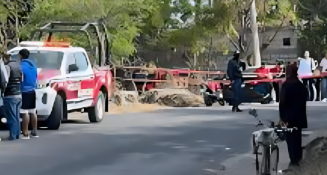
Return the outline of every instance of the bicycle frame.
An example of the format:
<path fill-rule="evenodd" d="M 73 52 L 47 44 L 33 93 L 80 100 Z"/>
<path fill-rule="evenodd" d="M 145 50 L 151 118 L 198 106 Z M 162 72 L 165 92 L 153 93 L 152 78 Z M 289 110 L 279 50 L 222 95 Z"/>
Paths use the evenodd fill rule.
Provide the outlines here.
<path fill-rule="evenodd" d="M 275 127 L 274 122 L 271 122 L 271 126 L 270 127 L 263 124 L 257 117 L 257 112 L 254 108 L 249 111 L 249 114 L 255 117 L 259 122 L 256 126 L 264 126 L 267 128 L 254 132 L 253 135 L 253 146 L 254 150 L 253 154 L 256 154 L 256 166 L 257 174 L 260 175 L 271 175 L 272 170 L 274 174 L 277 174 L 278 169 L 279 157 L 279 149 L 277 143 L 284 140 L 282 135 L 280 134 L 282 133 L 289 132 L 293 132 L 293 130 L 297 130 L 297 128 L 296 127 L 292 128 L 287 128 L 285 125 L 281 124 L 283 126 Z M 258 154 L 260 154 L 258 151 L 260 147 L 263 147 L 262 161 L 260 166 L 258 158 Z M 275 163 L 275 165 L 271 166 L 271 156 L 274 151 L 276 151 L 276 158 L 273 163 Z"/>
<path fill-rule="evenodd" d="M 275 174 L 277 174 L 278 169 L 277 169 L 279 161 L 279 149 L 277 144 L 279 139 L 280 138 L 273 139 L 266 142 L 258 142 L 257 144 L 255 140 L 257 136 L 253 135 L 253 139 L 254 153 L 256 156 L 256 171 L 258 175 L 271 175 L 271 171 L 272 172 Z M 262 160 L 259 164 L 259 154 L 262 154 Z M 262 150 L 262 153 L 259 153 L 258 151 L 261 146 Z M 272 157 L 273 159 L 272 155 L 275 156 L 273 155 L 277 156 L 271 162 Z"/>

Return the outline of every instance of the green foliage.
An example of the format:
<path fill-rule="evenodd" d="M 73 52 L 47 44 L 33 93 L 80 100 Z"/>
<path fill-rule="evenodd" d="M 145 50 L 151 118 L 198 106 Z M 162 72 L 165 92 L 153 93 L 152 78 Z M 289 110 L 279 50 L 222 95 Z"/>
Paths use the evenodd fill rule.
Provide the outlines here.
<path fill-rule="evenodd" d="M 327 36 L 327 26 L 323 25 L 323 26 L 318 27 L 313 30 L 308 29 L 308 28 L 302 31 L 299 39 L 299 43 L 303 49 L 310 52 L 311 57 L 318 59 L 322 58 L 327 51 L 327 42 L 326 44 Z M 305 50 L 303 50 L 301 54 L 303 55 L 304 51 Z"/>
<path fill-rule="evenodd" d="M 128 57 L 130 54 L 135 52 L 135 46 L 133 45 L 133 41 L 136 35 L 137 32 L 138 34 L 138 29 L 134 26 L 130 27 L 128 27 L 125 29 L 119 30 L 114 37 L 113 47 L 112 50 L 115 54 L 116 55 L 121 56 Z"/>
<path fill-rule="evenodd" d="M 114 0 L 49 0 L 45 1 L 41 0 L 35 0 L 35 6 L 30 18 L 28 27 L 25 27 L 23 35 L 27 38 L 31 30 L 50 21 L 62 21 L 85 22 L 96 22 L 100 19 L 104 20 L 109 32 L 111 36 L 111 43 L 113 47 L 112 50 L 115 58 L 127 57 L 135 51 L 135 45 L 134 38 L 139 35 L 140 31 L 137 29 L 145 24 L 141 20 L 148 16 L 148 10 L 152 10 L 151 4 L 146 0 L 122 0 L 118 1 Z M 69 35 L 74 45 L 84 47 L 88 45 L 87 38 L 81 35 L 73 36 Z"/>
<path fill-rule="evenodd" d="M 186 47 L 193 53 L 202 52 L 205 50 L 214 49 L 227 53 L 230 48 L 230 39 L 237 41 L 239 34 L 242 30 L 240 26 L 240 14 L 244 13 L 249 7 L 251 0 L 212 0 L 213 4 L 212 7 L 202 4 L 202 0 L 195 0 L 196 6 L 192 5 L 190 0 L 180 0 L 174 7 L 171 0 L 34 0 L 34 8 L 31 14 L 26 27 L 22 27 L 19 34 L 24 38 L 28 38 L 32 30 L 51 21 L 95 22 L 100 19 L 104 21 L 110 35 L 113 57 L 118 60 L 122 57 L 127 57 L 135 53 L 136 47 L 144 47 L 155 50 L 166 50 L 172 47 Z M 275 26 L 280 25 L 282 19 L 296 20 L 296 16 L 293 11 L 294 0 L 256 0 L 258 15 L 258 21 L 266 26 Z M 59 39 L 70 38 L 71 43 L 75 46 L 90 48 L 89 40 L 82 34 L 63 34 L 61 35 L 56 35 Z M 0 7 L 0 22 L 5 19 L 6 10 Z M 92 40 L 91 45 L 96 44 L 97 40 Z M 172 15 L 179 16 L 180 20 L 172 17 Z M 215 38 L 215 41 L 211 44 L 211 38 Z M 276 11 L 272 8 L 276 6 Z M 141 39 L 141 42 L 135 39 Z"/>
<path fill-rule="evenodd" d="M 305 24 L 304 23 L 304 28 L 301 32 L 299 42 L 300 46 L 304 49 L 309 51 L 311 56 L 316 59 L 322 58 L 327 51 L 327 25 L 326 27 L 327 21 L 327 5 L 326 1 L 320 0 L 299 0 L 299 8 L 298 15 L 301 19 L 311 21 Z"/>
<path fill-rule="evenodd" d="M 21 1 L 14 1 L 0 0 L 0 53 L 5 53 L 8 49 L 7 47 L 11 44 L 16 44 L 16 40 L 18 37 L 19 32 L 20 32 L 18 27 L 21 25 L 22 18 L 27 16 L 26 11 L 26 7 L 30 6 L 30 2 L 29 0 Z M 18 23 L 17 21 L 18 26 L 16 28 L 16 21 L 18 18 Z"/>

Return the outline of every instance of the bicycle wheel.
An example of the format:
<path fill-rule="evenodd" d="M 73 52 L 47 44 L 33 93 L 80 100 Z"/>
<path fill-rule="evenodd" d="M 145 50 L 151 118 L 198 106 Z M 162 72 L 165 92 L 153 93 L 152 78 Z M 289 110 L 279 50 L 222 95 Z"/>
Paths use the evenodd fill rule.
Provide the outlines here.
<path fill-rule="evenodd" d="M 270 175 L 270 147 L 268 146 L 264 146 L 262 152 L 262 158 L 261 165 L 259 171 L 259 175 Z"/>
<path fill-rule="evenodd" d="M 271 148 L 270 161 L 270 174 L 273 175 L 277 175 L 278 171 L 279 155 L 279 150 L 278 146 L 274 146 Z"/>
<path fill-rule="evenodd" d="M 265 172 L 267 172 L 266 168 L 268 163 L 268 159 L 269 155 L 267 151 L 269 151 L 269 148 L 266 146 L 265 146 L 261 149 L 263 149 L 262 152 L 262 158 L 259 169 L 259 175 L 264 175 L 268 174 Z"/>
<path fill-rule="evenodd" d="M 270 147 L 267 146 L 263 148 L 263 150 L 262 159 L 259 171 L 259 175 L 277 175 L 278 170 L 279 154 L 279 148 L 276 146 L 272 146 L 271 150 L 270 151 Z"/>

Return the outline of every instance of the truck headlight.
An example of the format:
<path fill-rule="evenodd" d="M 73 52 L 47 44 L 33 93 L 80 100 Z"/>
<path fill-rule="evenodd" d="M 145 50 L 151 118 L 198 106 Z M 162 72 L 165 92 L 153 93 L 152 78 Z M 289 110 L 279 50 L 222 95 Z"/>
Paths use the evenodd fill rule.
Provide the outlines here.
<path fill-rule="evenodd" d="M 42 89 L 48 87 L 50 84 L 50 82 L 46 83 L 47 82 L 39 82 L 37 85 L 37 89 Z"/>
<path fill-rule="evenodd" d="M 37 88 L 40 89 L 42 89 L 46 87 L 46 85 L 44 84 L 38 84 Z"/>

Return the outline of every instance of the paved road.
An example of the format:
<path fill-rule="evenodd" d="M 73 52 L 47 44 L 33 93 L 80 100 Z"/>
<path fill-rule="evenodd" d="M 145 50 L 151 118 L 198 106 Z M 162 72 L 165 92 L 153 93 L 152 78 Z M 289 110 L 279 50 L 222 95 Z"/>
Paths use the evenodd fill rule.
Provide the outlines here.
<path fill-rule="evenodd" d="M 250 138 L 252 132 L 256 130 L 255 125 L 257 121 L 246 113 L 231 113 L 229 107 L 222 107 L 216 106 L 211 108 L 198 108 L 166 109 L 148 113 L 109 115 L 99 124 L 89 124 L 86 115 L 71 115 L 74 119 L 62 125 L 59 131 L 51 131 L 43 130 L 39 132 L 40 138 L 31 140 L 5 141 L 0 142 L 0 168 L 1 174 L 22 175 L 128 175 L 206 175 L 229 174 L 239 174 L 241 168 L 242 174 L 250 174 L 254 168 L 251 155 L 249 153 L 251 149 Z M 308 111 L 310 129 L 318 129 L 327 126 L 327 104 L 321 103 L 309 104 Z M 277 105 L 246 105 L 241 108 L 257 108 L 262 119 L 278 120 L 278 114 Z M 5 137 L 7 132 L 1 131 L 0 136 Z"/>

